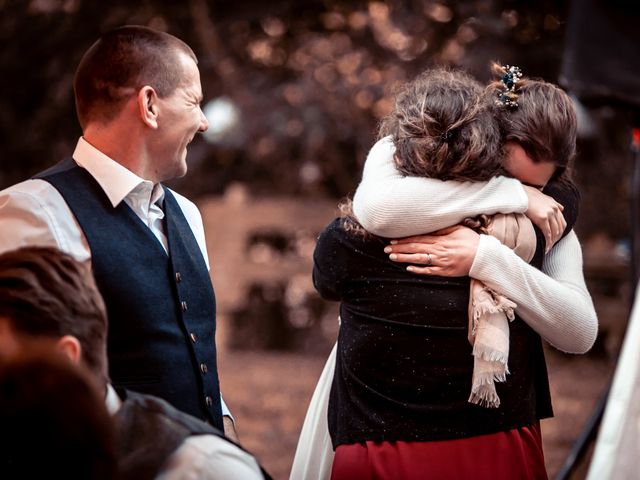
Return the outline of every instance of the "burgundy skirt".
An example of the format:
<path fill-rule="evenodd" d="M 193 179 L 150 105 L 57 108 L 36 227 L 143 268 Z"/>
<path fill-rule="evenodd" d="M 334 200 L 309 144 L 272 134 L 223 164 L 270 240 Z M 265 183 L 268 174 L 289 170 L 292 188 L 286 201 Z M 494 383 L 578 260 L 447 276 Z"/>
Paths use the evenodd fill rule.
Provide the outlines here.
<path fill-rule="evenodd" d="M 542 441 L 539 423 L 535 425 L 498 433 L 453 440 L 421 442 L 371 442 L 341 445 L 336 449 L 331 476 L 331 480 L 444 480 L 448 479 L 463 480 L 547 480 L 542 447 Z"/>

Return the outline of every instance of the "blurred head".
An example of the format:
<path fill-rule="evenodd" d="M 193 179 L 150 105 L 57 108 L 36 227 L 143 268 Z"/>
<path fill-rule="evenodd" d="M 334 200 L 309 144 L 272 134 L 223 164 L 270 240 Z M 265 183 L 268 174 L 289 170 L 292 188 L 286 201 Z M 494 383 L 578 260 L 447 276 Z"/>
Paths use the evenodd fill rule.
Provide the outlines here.
<path fill-rule="evenodd" d="M 10 359 L 0 360 L 0 423 L 2 430 L 0 437 L 0 469 L 3 478 L 63 478 L 110 479 L 115 478 L 115 452 L 111 420 L 102 397 L 92 377 L 62 356 L 56 348 L 40 346 L 23 351 Z"/>
<path fill-rule="evenodd" d="M 425 72 L 404 86 L 397 95 L 394 110 L 383 122 L 380 132 L 380 137 L 391 135 L 396 148 L 396 159 L 398 170 L 407 175 L 429 177 L 444 180 L 459 180 L 480 181 L 488 179 L 502 172 L 499 130 L 490 107 L 482 101 L 482 86 L 465 72 L 436 68 Z"/>
<path fill-rule="evenodd" d="M 505 169 L 515 177 L 539 187 L 544 186 L 550 178 L 570 181 L 571 170 L 576 152 L 576 141 L 577 123 L 575 110 L 572 101 L 566 93 L 556 85 L 546 82 L 522 77 L 517 81 L 513 94 L 513 100 L 517 105 L 510 106 L 500 99 L 505 90 L 505 85 L 502 79 L 507 72 L 503 66 L 494 63 L 491 70 L 498 78 L 487 86 L 485 93 L 487 102 L 494 105 L 495 113 L 505 148 Z"/>
<path fill-rule="evenodd" d="M 35 340 L 47 340 L 57 343 L 72 359 L 79 358 L 101 383 L 106 383 L 108 378 L 106 348 L 107 330 L 107 318 L 105 306 L 88 265 L 80 263 L 69 256 L 53 248 L 29 247 L 0 254 L 0 345 L 5 353 L 22 350 L 24 345 Z"/>

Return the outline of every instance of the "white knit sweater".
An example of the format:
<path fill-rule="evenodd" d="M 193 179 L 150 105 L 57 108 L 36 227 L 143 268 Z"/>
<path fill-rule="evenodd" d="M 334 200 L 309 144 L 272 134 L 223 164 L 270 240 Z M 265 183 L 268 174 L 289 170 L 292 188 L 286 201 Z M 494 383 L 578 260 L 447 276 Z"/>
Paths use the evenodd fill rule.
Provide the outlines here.
<path fill-rule="evenodd" d="M 354 195 L 353 206 L 354 214 L 363 227 L 374 234 L 390 238 L 399 238 L 433 231 L 456 224 L 466 217 L 481 214 L 524 212 L 527 208 L 527 197 L 518 180 L 501 177 L 494 178 L 487 182 L 449 182 L 417 177 L 405 177 L 396 170 L 393 158 L 395 149 L 389 137 L 377 142 L 371 150 L 365 164 L 362 181 Z M 515 302 L 519 316 L 544 339 L 557 348 L 568 353 L 584 353 L 591 348 L 597 335 L 597 316 L 584 280 L 581 246 L 573 230 L 545 256 L 541 271 L 522 260 L 510 249 L 491 236 L 481 235 L 476 255 L 469 274 Z"/>

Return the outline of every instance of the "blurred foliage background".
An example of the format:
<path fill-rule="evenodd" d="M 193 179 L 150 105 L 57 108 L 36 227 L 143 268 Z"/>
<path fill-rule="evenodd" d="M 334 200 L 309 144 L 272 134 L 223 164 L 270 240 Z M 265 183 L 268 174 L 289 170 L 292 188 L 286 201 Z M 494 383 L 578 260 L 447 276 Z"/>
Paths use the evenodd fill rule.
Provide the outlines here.
<path fill-rule="evenodd" d="M 175 184 L 191 195 L 220 194 L 233 182 L 243 182 L 253 194 L 282 194 L 338 198 L 355 190 L 366 153 L 374 140 L 378 121 L 389 111 L 395 87 L 431 65 L 442 64 L 463 67 L 482 81 L 488 80 L 490 60 L 520 65 L 527 75 L 558 82 L 564 48 L 569 1 L 439 0 L 352 1 L 320 0 L 235 0 L 142 1 L 40 0 L 0 0 L 2 91 L 0 109 L 0 141 L 3 146 L 0 187 L 19 181 L 70 154 L 80 131 L 76 119 L 71 85 L 73 72 L 83 52 L 105 31 L 123 24 L 142 24 L 165 30 L 185 40 L 199 56 L 207 113 L 213 119 L 209 135 L 193 143 L 190 149 L 191 174 Z M 582 216 L 578 228 L 589 236 L 599 232 L 619 240 L 627 237 L 629 114 L 606 107 L 595 116 L 600 135 L 593 135 L 579 160 L 578 179 L 587 201 L 607 195 L 616 208 L 591 208 L 589 216 Z"/>

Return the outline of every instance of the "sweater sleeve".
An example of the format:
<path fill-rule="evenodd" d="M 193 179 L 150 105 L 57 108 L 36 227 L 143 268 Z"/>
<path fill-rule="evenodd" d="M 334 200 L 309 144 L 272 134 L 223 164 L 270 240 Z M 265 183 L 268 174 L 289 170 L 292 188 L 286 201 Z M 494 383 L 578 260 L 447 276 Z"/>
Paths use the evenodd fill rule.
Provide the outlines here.
<path fill-rule="evenodd" d="M 353 198 L 353 210 L 356 217 L 365 229 L 376 235 L 389 238 L 397 238 L 434 231 L 460 223 L 464 218 L 481 214 L 508 213 L 524 213 L 528 206 L 527 196 L 519 181 L 505 177 L 496 177 L 486 182 L 471 182 L 443 181 L 422 177 L 404 176 L 396 169 L 394 159 L 395 148 L 389 136 L 377 142 L 370 151 L 364 167 L 362 180 Z"/>
<path fill-rule="evenodd" d="M 516 310 L 522 319 L 543 338 L 560 350 L 570 353 L 585 353 L 592 347 L 597 335 L 597 316 L 584 280 L 581 248 L 576 234 L 572 231 L 553 248 L 545 257 L 542 271 L 528 264 L 494 237 L 481 235 L 476 256 L 471 268 L 470 276 L 479 280 L 515 302 L 518 306 Z"/>

